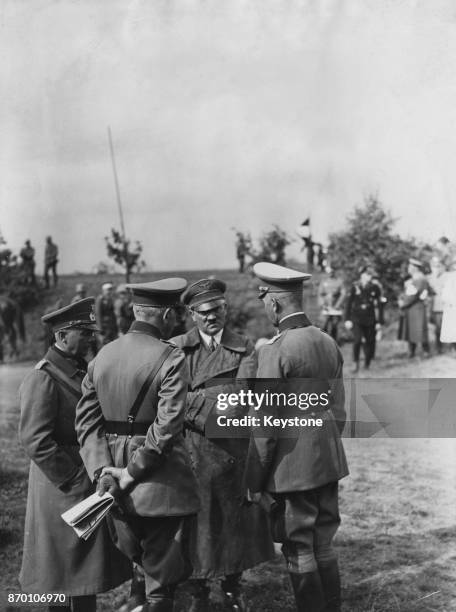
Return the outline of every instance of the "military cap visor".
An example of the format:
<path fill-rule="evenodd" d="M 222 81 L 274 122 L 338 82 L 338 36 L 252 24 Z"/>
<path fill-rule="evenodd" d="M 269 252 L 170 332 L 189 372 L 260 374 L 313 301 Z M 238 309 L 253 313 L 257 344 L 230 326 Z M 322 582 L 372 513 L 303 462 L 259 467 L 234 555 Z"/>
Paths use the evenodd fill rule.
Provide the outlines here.
<path fill-rule="evenodd" d="M 94 297 L 88 297 L 45 315 L 41 319 L 42 322 L 51 326 L 53 331 L 55 332 L 67 329 L 83 329 L 93 331 L 99 331 L 96 322 L 94 310 Z"/>
<path fill-rule="evenodd" d="M 310 279 L 312 275 L 307 273 L 297 271 L 287 267 L 267 262 L 260 262 L 254 265 L 253 270 L 255 274 L 260 280 L 264 281 L 264 285 L 259 286 L 259 293 L 258 297 L 261 299 L 268 293 L 290 293 L 298 291 L 302 288 L 302 283 Z"/>
<path fill-rule="evenodd" d="M 201 279 L 189 286 L 183 294 L 181 299 L 183 303 L 191 309 L 200 312 L 215 307 L 214 302 L 224 302 L 225 300 L 224 296 L 226 289 L 226 285 L 224 282 L 217 279 Z"/>
<path fill-rule="evenodd" d="M 131 290 L 133 304 L 152 307 L 176 307 L 180 305 L 179 298 L 187 286 L 187 282 L 184 278 L 174 277 L 151 282 L 136 284 L 129 284 L 125 287 Z"/>

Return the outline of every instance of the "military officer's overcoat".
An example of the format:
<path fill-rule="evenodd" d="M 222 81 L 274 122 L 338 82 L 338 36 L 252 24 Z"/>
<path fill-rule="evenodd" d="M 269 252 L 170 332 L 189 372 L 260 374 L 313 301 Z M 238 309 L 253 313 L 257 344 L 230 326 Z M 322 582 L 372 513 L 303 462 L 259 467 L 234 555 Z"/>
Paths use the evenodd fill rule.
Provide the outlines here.
<path fill-rule="evenodd" d="M 81 460 L 74 426 L 75 412 L 84 372 L 78 368 L 82 365 L 68 358 L 52 346 L 42 361 L 27 375 L 20 388 L 21 413 L 19 434 L 21 443 L 31 460 L 30 466 L 22 564 L 20 580 L 23 591 L 37 593 L 64 593 L 70 596 L 95 594 L 109 590 L 127 580 L 131 574 L 130 562 L 113 546 L 105 522 L 86 542 L 78 538 L 72 528 L 65 523 L 61 517 L 62 513 L 95 491 Z M 61 372 L 70 382 L 71 391 L 60 384 L 48 373 L 46 361 Z"/>
<path fill-rule="evenodd" d="M 196 327 L 185 334 L 171 340 L 184 351 L 191 375 L 190 391 L 187 398 L 187 425 L 194 430 L 186 433 L 186 445 L 190 452 L 200 486 L 202 505 L 192 537 L 191 549 L 194 578 L 211 578 L 236 573 L 272 558 L 274 554 L 267 517 L 263 509 L 255 506 L 247 507 L 243 504 L 245 491 L 243 483 L 243 476 L 248 448 L 248 439 L 209 439 L 203 435 L 207 417 L 215 412 L 217 393 L 230 393 L 243 388 L 243 384 L 234 380 L 254 377 L 256 369 L 256 355 L 252 344 L 248 339 L 225 328 L 219 346 L 211 353 L 205 346 Z"/>

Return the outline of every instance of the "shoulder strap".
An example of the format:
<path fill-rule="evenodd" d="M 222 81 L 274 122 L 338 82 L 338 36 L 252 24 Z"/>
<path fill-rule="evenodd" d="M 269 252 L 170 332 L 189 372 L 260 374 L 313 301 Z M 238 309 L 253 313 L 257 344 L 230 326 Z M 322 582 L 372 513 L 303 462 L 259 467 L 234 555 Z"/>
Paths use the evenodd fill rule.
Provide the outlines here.
<path fill-rule="evenodd" d="M 152 383 L 167 358 L 175 348 L 174 346 L 167 345 L 159 357 L 154 368 L 150 371 L 139 392 L 133 404 L 130 409 L 127 420 L 130 425 L 133 425 L 136 418 L 137 414 Z"/>
<path fill-rule="evenodd" d="M 80 385 L 76 383 L 62 371 L 56 366 L 47 360 L 41 360 L 46 362 L 45 363 L 39 362 L 40 368 L 48 373 L 51 378 L 59 385 L 63 387 L 79 400 L 81 398 L 82 392 Z"/>

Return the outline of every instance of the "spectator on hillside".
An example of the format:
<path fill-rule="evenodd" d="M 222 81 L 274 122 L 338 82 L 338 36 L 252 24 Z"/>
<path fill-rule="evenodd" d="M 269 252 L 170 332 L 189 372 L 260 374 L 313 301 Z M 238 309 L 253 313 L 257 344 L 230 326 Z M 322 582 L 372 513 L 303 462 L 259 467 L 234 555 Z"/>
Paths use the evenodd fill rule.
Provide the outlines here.
<path fill-rule="evenodd" d="M 34 285 L 36 283 L 35 272 L 35 268 L 36 264 L 35 259 L 35 250 L 32 246 L 30 240 L 26 240 L 25 245 L 20 252 L 20 256 L 22 260 L 22 266 L 24 271 L 25 283 Z"/>
<path fill-rule="evenodd" d="M 344 304 L 346 293 L 342 279 L 337 278 L 335 271 L 328 265 L 326 268 L 326 277 L 322 278 L 318 288 L 318 303 L 321 309 L 323 321 L 322 329 L 337 341 L 338 337 L 338 327 L 343 315 L 342 309 Z"/>
<path fill-rule="evenodd" d="M 431 288 L 424 274 L 423 270 L 424 266 L 422 262 L 414 258 L 410 258 L 408 267 L 409 277 L 404 284 L 404 290 L 402 295 L 398 301 L 402 314 L 399 330 L 399 339 L 408 341 L 409 347 L 409 357 L 414 358 L 417 345 L 421 344 L 423 352 L 427 357 L 429 354 L 429 346 L 426 303 L 431 294 Z"/>
<path fill-rule="evenodd" d="M 440 339 L 442 324 L 444 302 L 443 304 L 443 291 L 446 277 L 445 268 L 442 262 L 438 256 L 434 256 L 431 260 L 431 273 L 429 276 L 429 281 L 432 288 L 432 294 L 430 305 L 430 322 L 434 325 L 435 331 L 435 341 L 436 349 L 438 354 L 442 353 L 442 343 Z"/>
<path fill-rule="evenodd" d="M 45 252 L 44 275 L 44 279 L 47 290 L 50 286 L 49 277 L 49 271 L 53 272 L 52 273 L 53 279 L 53 284 L 56 288 L 58 281 L 57 268 L 58 260 L 58 249 L 57 245 L 53 242 L 51 236 L 47 236 L 46 241 Z"/>
<path fill-rule="evenodd" d="M 87 290 L 86 286 L 82 283 L 77 283 L 75 287 L 75 292 L 76 292 L 70 303 L 74 303 L 78 301 L 87 297 Z"/>
<path fill-rule="evenodd" d="M 118 337 L 118 330 L 115 312 L 114 313 L 113 285 L 108 282 L 102 285 L 102 293 L 96 298 L 95 305 L 95 311 L 97 323 L 100 330 L 101 340 L 101 344 L 105 345 L 114 340 Z"/>

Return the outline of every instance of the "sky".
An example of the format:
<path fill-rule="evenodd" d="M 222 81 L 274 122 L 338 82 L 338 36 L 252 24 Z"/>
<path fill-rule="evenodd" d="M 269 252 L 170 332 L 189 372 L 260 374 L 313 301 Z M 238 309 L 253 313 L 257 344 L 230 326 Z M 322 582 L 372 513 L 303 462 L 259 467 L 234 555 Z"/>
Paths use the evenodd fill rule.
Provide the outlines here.
<path fill-rule="evenodd" d="M 9 246 L 17 251 L 28 237 L 37 250 L 38 267 L 42 264 L 45 236 L 52 235 L 60 250 L 60 272 L 90 271 L 96 262 L 107 261 L 103 237 L 119 225 L 107 130 L 111 126 L 127 235 L 142 242 L 147 266 L 154 271 L 235 267 L 234 228 L 251 232 L 254 239 L 277 223 L 297 239 L 288 254 L 299 254 L 298 225 L 310 214 L 313 239 L 325 241 L 329 233 L 343 229 L 347 214 L 369 194 L 374 192 L 397 219 L 397 231 L 433 242 L 443 234 L 456 241 L 456 9 L 452 1 L 379 0 L 153 0 L 0 0 L 0 83 L 3 94 L 0 109 L 0 229 Z"/>

